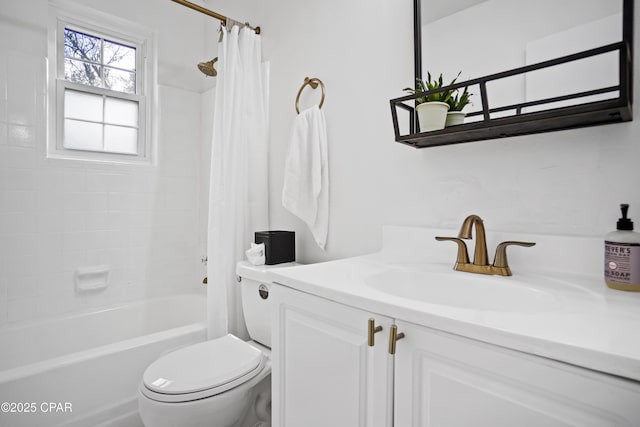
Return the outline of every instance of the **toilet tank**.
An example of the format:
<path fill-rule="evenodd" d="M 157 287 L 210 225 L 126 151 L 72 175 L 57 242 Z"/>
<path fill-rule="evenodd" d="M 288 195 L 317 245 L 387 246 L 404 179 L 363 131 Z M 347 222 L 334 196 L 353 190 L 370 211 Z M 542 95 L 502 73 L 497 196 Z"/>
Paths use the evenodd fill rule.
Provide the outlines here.
<path fill-rule="evenodd" d="M 299 265 L 296 263 L 287 263 L 272 265 L 267 265 L 255 266 L 246 261 L 242 261 L 237 264 L 236 272 L 240 280 L 242 304 L 245 322 L 251 339 L 271 348 L 271 321 L 270 317 L 271 309 L 270 290 L 271 284 L 268 278 L 268 269 Z"/>

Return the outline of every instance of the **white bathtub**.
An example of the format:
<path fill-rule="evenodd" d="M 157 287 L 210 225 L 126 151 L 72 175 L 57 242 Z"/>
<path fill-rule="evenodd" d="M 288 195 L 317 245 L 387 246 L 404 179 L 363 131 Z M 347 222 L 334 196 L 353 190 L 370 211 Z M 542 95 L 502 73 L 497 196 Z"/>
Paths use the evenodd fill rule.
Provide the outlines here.
<path fill-rule="evenodd" d="M 90 312 L 0 328 L 0 406 L 0 427 L 99 427 L 129 427 L 142 426 L 137 414 L 136 391 L 145 368 L 160 355 L 179 347 L 206 340 L 206 299 L 204 295 L 182 295 L 156 299 Z"/>

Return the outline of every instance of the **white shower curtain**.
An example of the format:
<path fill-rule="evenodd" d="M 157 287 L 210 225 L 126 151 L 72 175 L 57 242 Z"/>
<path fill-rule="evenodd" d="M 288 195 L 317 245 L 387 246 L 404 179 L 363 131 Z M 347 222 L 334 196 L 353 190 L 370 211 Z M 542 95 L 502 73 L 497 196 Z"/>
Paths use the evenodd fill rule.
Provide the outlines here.
<path fill-rule="evenodd" d="M 240 291 L 235 272 L 236 262 L 244 259 L 244 252 L 253 240 L 253 232 L 268 229 L 267 143 L 268 139 L 268 64 L 261 62 L 261 38 L 252 30 L 235 26 L 229 31 L 222 28 L 223 34 L 218 53 L 218 72 L 216 86 L 213 126 L 208 235 L 207 293 L 208 309 L 208 333 L 210 340 L 230 332 L 242 338 L 248 338 L 243 318 Z"/>

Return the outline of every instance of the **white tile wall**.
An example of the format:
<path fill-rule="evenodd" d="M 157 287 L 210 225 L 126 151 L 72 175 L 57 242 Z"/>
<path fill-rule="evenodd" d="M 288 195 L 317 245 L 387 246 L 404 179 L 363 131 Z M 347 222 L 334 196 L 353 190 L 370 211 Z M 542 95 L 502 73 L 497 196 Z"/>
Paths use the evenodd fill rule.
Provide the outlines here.
<path fill-rule="evenodd" d="M 202 215 L 199 210 L 207 205 L 199 200 L 201 125 L 201 94 L 174 88 L 160 87 L 159 145 L 157 164 L 153 166 L 128 166 L 46 159 L 44 110 L 45 63 L 43 58 L 0 47 L 0 325 L 158 295 L 201 291 L 200 263 L 201 253 L 198 220 Z M 74 273 L 77 268 L 105 264 L 110 266 L 108 288 L 103 291 L 76 293 Z"/>

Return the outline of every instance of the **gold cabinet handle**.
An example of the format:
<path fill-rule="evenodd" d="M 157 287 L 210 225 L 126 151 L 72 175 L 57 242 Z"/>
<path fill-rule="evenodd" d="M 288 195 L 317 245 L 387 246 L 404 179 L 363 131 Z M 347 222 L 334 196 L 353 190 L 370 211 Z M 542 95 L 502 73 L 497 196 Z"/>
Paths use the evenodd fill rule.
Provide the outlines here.
<path fill-rule="evenodd" d="M 375 333 L 381 332 L 383 329 L 383 327 L 379 325 L 375 327 L 375 319 L 373 318 L 369 318 L 368 321 L 368 346 L 373 347 L 374 345 L 374 337 Z"/>
<path fill-rule="evenodd" d="M 397 326 L 393 324 L 390 328 L 389 347 L 389 353 L 393 355 L 396 353 L 396 342 L 401 339 L 405 338 L 405 334 L 403 333 L 398 333 L 397 330 Z"/>

